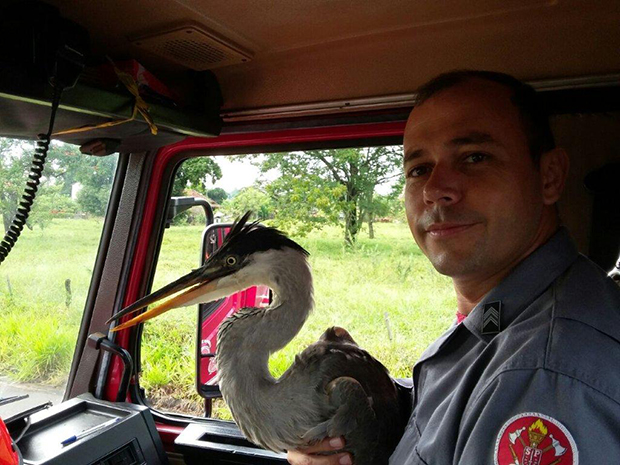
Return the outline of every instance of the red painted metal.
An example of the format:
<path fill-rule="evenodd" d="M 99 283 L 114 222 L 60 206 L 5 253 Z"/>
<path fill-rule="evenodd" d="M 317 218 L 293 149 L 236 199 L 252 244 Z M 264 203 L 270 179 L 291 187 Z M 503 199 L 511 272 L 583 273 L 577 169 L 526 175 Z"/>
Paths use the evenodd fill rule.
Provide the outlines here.
<path fill-rule="evenodd" d="M 181 434 L 185 427 L 183 426 L 175 426 L 160 422 L 156 422 L 156 427 L 164 445 L 165 450 L 170 452 L 174 451 L 174 442 L 177 437 Z"/>
<path fill-rule="evenodd" d="M 199 383 L 202 385 L 207 385 L 211 386 L 216 385 L 217 368 L 215 363 L 215 359 L 212 355 L 217 352 L 217 332 L 222 321 L 240 309 L 247 307 L 266 307 L 269 303 L 269 288 L 266 286 L 254 286 L 243 291 L 238 292 L 225 298 L 218 307 L 205 321 L 201 323 L 201 333 L 203 337 L 200 342 L 201 346 L 201 355 L 199 375 Z"/>
<path fill-rule="evenodd" d="M 191 151 L 205 151 L 205 153 L 216 153 L 218 149 L 238 148 L 241 155 L 245 149 L 263 146 L 276 146 L 296 143 L 340 141 L 402 136 L 406 122 L 388 122 L 317 128 L 284 130 L 256 133 L 233 134 L 212 138 L 202 138 L 192 137 L 175 144 L 161 148 L 157 153 L 150 180 L 139 233 L 130 273 L 124 306 L 131 304 L 139 298 L 138 294 L 144 278 L 144 272 L 151 231 L 157 215 L 157 202 L 163 174 L 170 160 L 182 152 Z M 107 399 L 115 399 L 123 369 L 122 362 L 114 355 L 106 384 L 105 395 Z M 116 343 L 127 349 L 131 328 L 119 332 Z"/>
<path fill-rule="evenodd" d="M 17 465 L 20 463 L 19 456 L 13 446 L 13 441 L 4 422 L 0 418 L 0 465 Z"/>

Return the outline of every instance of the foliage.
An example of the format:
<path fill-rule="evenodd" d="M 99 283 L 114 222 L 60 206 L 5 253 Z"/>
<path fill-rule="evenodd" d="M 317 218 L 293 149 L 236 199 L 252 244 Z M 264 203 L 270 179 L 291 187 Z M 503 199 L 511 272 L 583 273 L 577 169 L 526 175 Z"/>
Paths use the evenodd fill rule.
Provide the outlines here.
<path fill-rule="evenodd" d="M 265 186 L 265 190 L 270 196 L 274 205 L 275 216 L 273 224 L 279 228 L 297 236 L 303 237 L 315 229 L 319 229 L 328 224 L 337 224 L 343 208 L 341 200 L 345 194 L 346 188 L 338 183 L 327 181 L 315 174 L 302 175 L 298 174 L 289 175 L 280 177 Z M 288 164 L 288 160 L 282 160 L 281 165 Z M 290 172 L 294 170 L 287 167 L 286 171 Z"/>
<path fill-rule="evenodd" d="M 363 215 L 363 219 L 367 222 L 368 226 L 369 238 L 374 239 L 374 222 L 378 219 L 398 219 L 406 217 L 404 209 L 404 200 L 401 194 L 404 186 L 404 178 L 402 175 L 392 187 L 392 191 L 387 195 L 379 195 L 373 192 L 368 193 L 369 195 L 362 196 L 361 203 Z"/>
<path fill-rule="evenodd" d="M 187 188 L 193 189 L 203 193 L 207 192 L 207 180 L 210 178 L 213 183 L 222 178 L 221 168 L 212 157 L 196 157 L 184 161 L 179 167 L 176 173 L 175 180 L 173 187 L 172 196 L 182 196 Z"/>
<path fill-rule="evenodd" d="M 248 187 L 239 191 L 237 195 L 225 201 L 222 205 L 221 211 L 226 215 L 235 218 L 242 216 L 245 212 L 249 210 L 253 211 L 257 219 L 262 220 L 266 220 L 272 217 L 273 213 L 273 206 L 270 197 L 263 191 L 256 187 Z"/>
<path fill-rule="evenodd" d="M 79 192 L 77 196 L 77 201 L 84 212 L 97 216 L 104 216 L 109 197 L 117 161 L 117 156 L 107 156 L 105 157 L 87 157 L 85 163 L 85 174 L 81 176 L 80 182 L 83 187 Z"/>
<path fill-rule="evenodd" d="M 276 168 L 281 174 L 279 178 L 265 186 L 266 192 L 271 196 L 275 206 L 275 222 L 279 227 L 301 233 L 307 233 L 328 224 L 337 224 L 344 218 L 344 236 L 346 244 L 351 245 L 355 243 L 364 217 L 373 217 L 378 204 L 373 201 L 376 187 L 401 177 L 402 153 L 400 147 L 375 147 L 320 150 L 314 150 L 302 152 L 270 154 L 261 155 L 262 161 L 257 161 L 263 173 Z M 291 228 L 289 224 L 300 224 L 301 227 Z"/>
<path fill-rule="evenodd" d="M 60 193 L 70 198 L 73 185 L 78 182 L 82 187 L 77 196 L 77 202 L 82 211 L 96 216 L 104 216 L 118 159 L 118 155 L 111 155 L 103 157 L 99 157 L 82 154 L 77 146 L 54 142 L 50 146 L 46 171 L 46 177 L 55 185 L 60 186 Z"/>
<path fill-rule="evenodd" d="M 221 205 L 228 197 L 228 196 L 227 192 L 223 189 L 218 187 L 219 188 L 214 188 L 207 191 L 207 196 L 214 201 Z"/>
<path fill-rule="evenodd" d="M 73 216 L 77 213 L 78 205 L 68 197 L 62 194 L 63 186 L 51 186 L 44 183 L 40 189 L 32 208 L 28 221 L 32 225 L 37 225 L 42 229 L 49 225 L 54 217 L 59 217 L 67 218 Z"/>
<path fill-rule="evenodd" d="M 93 157 L 81 154 L 76 146 L 52 141 L 49 148 L 43 174 L 27 224 L 30 229 L 35 225 L 43 228 L 55 217 L 75 214 L 79 207 L 84 212 L 99 216 L 104 215 L 117 160 L 117 156 Z M 2 208 L 3 222 L 6 231 L 14 217 L 25 188 L 35 148 L 34 144 L 18 140 L 0 138 L 0 207 Z M 71 199 L 72 186 L 78 182 L 83 186 L 78 197 L 78 206 Z"/>
<path fill-rule="evenodd" d="M 4 138 L 0 138 L 0 206 L 2 213 L 4 228 L 6 233 L 16 213 L 18 205 L 25 187 L 30 164 L 30 158 L 21 155 L 29 144 L 23 141 Z M 30 146 L 34 153 L 34 148 Z"/>
<path fill-rule="evenodd" d="M 70 198 L 72 191 L 72 186 L 76 183 L 84 184 L 84 182 L 91 174 L 102 158 L 94 157 L 82 154 L 77 146 L 53 141 L 50 145 L 48 152 L 46 165 L 44 170 L 45 176 L 49 183 L 54 185 L 61 186 L 61 194 Z"/>

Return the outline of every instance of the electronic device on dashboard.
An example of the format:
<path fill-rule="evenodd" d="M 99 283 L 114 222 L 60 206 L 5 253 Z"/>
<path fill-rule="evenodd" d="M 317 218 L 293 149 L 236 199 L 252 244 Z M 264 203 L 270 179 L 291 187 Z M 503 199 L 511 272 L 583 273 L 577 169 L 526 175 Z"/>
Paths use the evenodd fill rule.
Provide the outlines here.
<path fill-rule="evenodd" d="M 169 464 L 149 408 L 140 405 L 125 403 L 115 403 L 98 400 L 88 393 L 30 416 L 30 426 L 18 442 L 24 465 L 152 465 Z"/>

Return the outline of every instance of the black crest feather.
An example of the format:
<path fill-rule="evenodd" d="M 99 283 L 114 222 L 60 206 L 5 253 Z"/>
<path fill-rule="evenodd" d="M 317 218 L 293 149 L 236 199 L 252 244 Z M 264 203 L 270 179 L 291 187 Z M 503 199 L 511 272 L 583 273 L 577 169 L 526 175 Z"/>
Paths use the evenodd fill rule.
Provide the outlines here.
<path fill-rule="evenodd" d="M 257 252 L 283 248 L 288 247 L 298 251 L 307 256 L 310 255 L 305 249 L 291 239 L 278 229 L 259 225 L 258 221 L 248 222 L 252 212 L 248 210 L 243 216 L 234 222 L 220 249 L 221 253 L 229 253 L 233 252 L 242 256 Z"/>

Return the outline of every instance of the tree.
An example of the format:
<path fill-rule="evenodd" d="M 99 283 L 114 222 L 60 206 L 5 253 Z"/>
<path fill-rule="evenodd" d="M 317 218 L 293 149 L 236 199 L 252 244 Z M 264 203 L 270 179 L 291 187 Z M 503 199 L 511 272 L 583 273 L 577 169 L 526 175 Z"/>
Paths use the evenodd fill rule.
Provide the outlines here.
<path fill-rule="evenodd" d="M 0 138 L 0 208 L 2 208 L 2 216 L 5 233 L 7 232 L 16 213 L 25 187 L 31 159 L 23 155 L 24 146 L 28 144 L 23 141 L 5 138 Z"/>
<path fill-rule="evenodd" d="M 77 201 L 81 208 L 87 213 L 97 216 L 104 216 L 110 193 L 117 162 L 117 155 L 109 155 L 104 157 L 96 157 L 84 156 L 86 163 L 85 170 L 78 179 L 83 186 L 77 196 Z"/>
<path fill-rule="evenodd" d="M 263 221 L 269 219 L 273 213 L 273 205 L 270 198 L 267 194 L 256 187 L 248 187 L 243 189 L 234 197 L 225 201 L 222 205 L 222 210 L 227 214 L 236 218 L 242 216 L 245 212 L 249 210 L 253 211 L 258 219 Z"/>
<path fill-rule="evenodd" d="M 34 224 L 42 228 L 49 223 L 54 215 L 75 213 L 75 206 L 71 199 L 71 187 L 75 182 L 82 181 L 89 176 L 93 169 L 99 162 L 81 154 L 76 146 L 52 141 L 49 148 L 43 173 L 26 225 L 31 230 Z M 25 188 L 35 149 L 34 144 L 24 141 L 4 138 L 0 138 L 0 203 L 2 210 L 3 222 L 6 233 L 15 215 Z"/>
<path fill-rule="evenodd" d="M 375 189 L 378 185 L 402 177 L 402 153 L 400 147 L 376 147 L 321 150 L 263 155 L 264 160 L 258 163 L 263 173 L 276 168 L 281 174 L 280 178 L 266 185 L 266 190 L 271 196 L 276 206 L 276 219 L 278 223 L 294 222 L 301 223 L 306 232 L 327 223 L 337 224 L 344 218 L 344 234 L 345 244 L 354 245 L 364 217 L 373 218 L 366 213 L 372 211 Z"/>
<path fill-rule="evenodd" d="M 67 206 L 58 196 L 60 194 L 70 199 L 74 183 L 79 183 L 82 187 L 77 196 L 77 202 L 82 211 L 97 216 L 103 216 L 105 212 L 118 159 L 118 155 L 111 155 L 100 157 L 82 154 L 77 146 L 59 142 L 52 142 L 49 149 L 45 171 L 47 182 L 59 187 L 53 191 L 56 197 L 53 201 L 58 203 L 54 210 L 62 209 L 66 210 Z"/>
<path fill-rule="evenodd" d="M 197 157 L 186 160 L 182 163 L 178 169 L 176 175 L 172 195 L 175 196 L 182 196 L 185 190 L 189 188 L 206 193 L 207 189 L 207 179 L 210 178 L 213 183 L 222 178 L 221 168 L 212 157 Z"/>
<path fill-rule="evenodd" d="M 83 187 L 78 196 L 78 204 L 85 212 L 95 215 L 104 215 L 117 162 L 117 156 L 95 157 L 81 154 L 77 146 L 54 141 L 50 144 L 42 177 L 26 226 L 32 229 L 34 224 L 42 228 L 56 215 L 76 213 L 76 206 L 71 199 L 72 186 L 79 182 Z M 25 188 L 35 148 L 32 143 L 13 139 L 0 138 L 0 203 L 5 231 L 10 227 Z"/>
<path fill-rule="evenodd" d="M 220 188 L 214 188 L 207 191 L 207 196 L 214 201 L 221 205 L 228 197 L 228 195 L 224 189 Z"/>
<path fill-rule="evenodd" d="M 401 196 L 404 186 L 404 176 L 399 176 L 396 181 L 392 186 L 390 194 L 384 195 L 377 195 L 374 191 L 368 192 L 361 197 L 361 210 L 368 225 L 368 233 L 370 239 L 374 239 L 374 222 L 377 217 L 395 216 L 401 218 L 405 218 L 404 209 L 404 203 Z"/>
<path fill-rule="evenodd" d="M 78 146 L 54 141 L 50 145 L 48 152 L 45 170 L 46 178 L 56 185 L 61 186 L 60 193 L 67 197 L 71 197 L 72 190 L 72 186 L 76 183 L 84 184 L 100 161 L 99 157 L 95 157 L 87 155 L 81 153 Z"/>
<path fill-rule="evenodd" d="M 62 189 L 62 185 L 55 186 L 44 183 L 39 190 L 28 219 L 29 224 L 38 226 L 39 228 L 43 229 L 51 222 L 54 217 L 69 217 L 77 213 L 77 204 L 69 197 L 63 194 Z"/>

